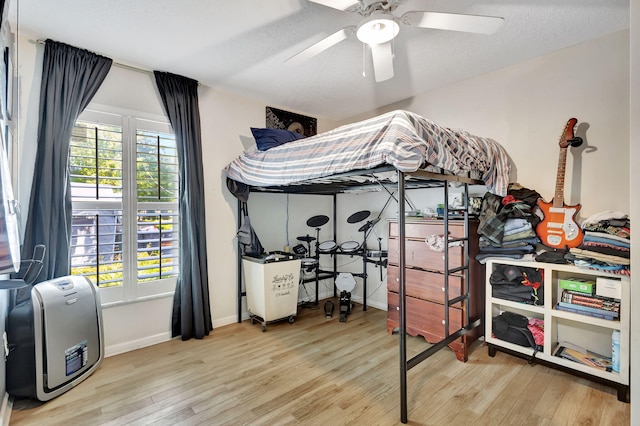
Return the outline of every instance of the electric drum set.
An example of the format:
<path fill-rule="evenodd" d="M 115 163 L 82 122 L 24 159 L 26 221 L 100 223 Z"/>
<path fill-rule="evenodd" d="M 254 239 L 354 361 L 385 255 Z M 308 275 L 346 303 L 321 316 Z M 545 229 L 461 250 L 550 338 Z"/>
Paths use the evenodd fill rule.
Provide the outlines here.
<path fill-rule="evenodd" d="M 356 283 L 354 275 L 362 278 L 366 281 L 366 263 L 372 263 L 380 267 L 380 277 L 382 281 L 382 269 L 387 263 L 387 251 L 381 249 L 381 238 L 378 238 L 378 250 L 368 250 L 366 244 L 367 237 L 375 225 L 380 221 L 379 217 L 367 221 L 358 228 L 358 232 L 362 232 L 362 242 L 354 241 L 347 241 L 339 244 L 331 240 L 319 242 L 320 229 L 329 222 L 329 217 L 325 215 L 316 215 L 307 220 L 306 225 L 315 229 L 315 237 L 310 235 L 296 237 L 298 241 L 307 245 L 299 244 L 293 247 L 293 252 L 302 257 L 301 266 L 303 272 L 314 273 L 317 282 L 319 274 L 324 273 L 329 277 L 335 278 L 335 286 L 340 292 L 340 322 L 345 322 L 347 315 L 351 313 L 352 306 L 351 299 L 351 293 L 355 287 Z M 354 274 L 346 272 L 340 273 L 328 271 L 321 271 L 319 267 L 319 259 L 321 255 L 339 255 L 362 256 L 364 265 L 362 274 Z M 365 221 L 370 216 L 370 211 L 364 210 L 352 214 L 347 219 L 347 223 L 354 224 Z M 333 304 L 330 300 L 324 305 L 325 315 L 330 318 L 333 312 Z M 303 283 L 303 273 L 300 278 Z M 365 304 L 363 309 L 366 310 L 366 297 Z M 316 285 L 316 294 L 318 289 Z"/>

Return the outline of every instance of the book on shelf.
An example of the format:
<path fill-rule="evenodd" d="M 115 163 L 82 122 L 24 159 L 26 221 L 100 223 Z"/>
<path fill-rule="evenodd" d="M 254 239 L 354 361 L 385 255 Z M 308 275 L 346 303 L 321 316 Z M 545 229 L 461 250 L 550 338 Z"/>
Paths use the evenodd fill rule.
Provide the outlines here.
<path fill-rule="evenodd" d="M 620 301 L 615 299 L 598 296 L 590 296 L 583 294 L 578 294 L 572 291 L 563 290 L 561 297 L 561 301 L 566 302 L 608 310 L 619 311 L 620 305 Z"/>
<path fill-rule="evenodd" d="M 594 308 L 586 306 L 578 305 L 566 302 L 558 302 L 555 307 L 557 310 L 569 312 L 586 315 L 593 317 L 600 318 L 608 320 L 616 320 L 619 316 L 618 312 Z"/>
<path fill-rule="evenodd" d="M 585 349 L 576 346 L 567 342 L 559 342 L 552 355 L 562 358 L 585 365 L 605 371 L 612 371 L 612 361 L 611 357 L 607 357 Z"/>
<path fill-rule="evenodd" d="M 578 299 L 585 300 L 602 303 L 613 302 L 619 302 L 619 299 L 597 295 L 596 294 L 592 295 L 587 294 L 565 289 L 561 293 Z"/>

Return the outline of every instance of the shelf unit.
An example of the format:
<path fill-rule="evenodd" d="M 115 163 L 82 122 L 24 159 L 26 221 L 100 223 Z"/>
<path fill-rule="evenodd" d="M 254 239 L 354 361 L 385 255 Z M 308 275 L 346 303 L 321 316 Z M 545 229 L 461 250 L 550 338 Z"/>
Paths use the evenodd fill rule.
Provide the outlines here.
<path fill-rule="evenodd" d="M 504 311 L 516 312 L 525 316 L 544 320 L 544 347 L 531 361 L 546 364 L 615 387 L 619 401 L 629 402 L 630 364 L 630 282 L 629 277 L 567 265 L 520 261 L 505 259 L 491 259 L 486 262 L 486 339 L 490 356 L 494 357 L 497 350 L 528 358 L 532 357 L 533 349 L 517 345 L 494 337 L 492 331 L 492 318 Z M 619 320 L 606 320 L 585 315 L 558 310 L 554 308 L 561 297 L 562 290 L 559 286 L 559 280 L 572 277 L 595 280 L 598 276 L 619 280 L 621 285 L 620 313 Z M 489 279 L 496 265 L 513 265 L 543 270 L 544 300 L 543 305 L 535 306 L 492 297 L 492 287 Z M 607 356 L 612 356 L 612 333 L 615 329 L 620 331 L 620 372 L 602 370 L 558 357 L 553 354 L 559 342 L 567 341 L 586 349 Z"/>

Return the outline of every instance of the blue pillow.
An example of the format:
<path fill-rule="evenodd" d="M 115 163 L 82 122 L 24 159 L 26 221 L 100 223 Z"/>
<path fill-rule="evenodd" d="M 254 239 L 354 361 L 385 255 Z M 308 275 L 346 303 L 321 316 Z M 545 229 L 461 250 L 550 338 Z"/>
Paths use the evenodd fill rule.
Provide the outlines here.
<path fill-rule="evenodd" d="M 265 151 L 271 148 L 293 141 L 306 137 L 305 136 L 296 132 L 283 129 L 259 128 L 255 128 L 251 127 L 251 131 L 256 141 L 258 150 Z"/>

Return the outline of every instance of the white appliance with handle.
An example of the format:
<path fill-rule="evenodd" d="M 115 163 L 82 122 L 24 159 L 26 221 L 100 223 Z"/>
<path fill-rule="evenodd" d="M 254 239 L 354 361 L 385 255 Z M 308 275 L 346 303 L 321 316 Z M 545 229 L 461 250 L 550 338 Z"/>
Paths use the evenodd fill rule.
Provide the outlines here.
<path fill-rule="evenodd" d="M 10 311 L 7 320 L 7 331 L 9 351 L 7 358 L 7 390 L 13 397 L 24 397 L 46 401 L 58 396 L 76 386 L 94 372 L 102 361 L 104 354 L 104 343 L 100 300 L 97 287 L 84 276 L 67 276 L 38 283 L 31 287 L 30 298 L 17 302 Z"/>

